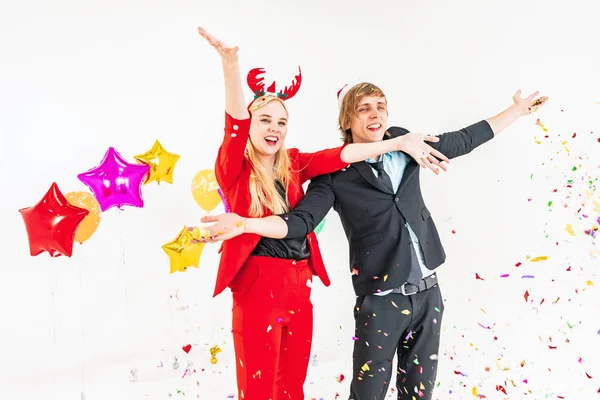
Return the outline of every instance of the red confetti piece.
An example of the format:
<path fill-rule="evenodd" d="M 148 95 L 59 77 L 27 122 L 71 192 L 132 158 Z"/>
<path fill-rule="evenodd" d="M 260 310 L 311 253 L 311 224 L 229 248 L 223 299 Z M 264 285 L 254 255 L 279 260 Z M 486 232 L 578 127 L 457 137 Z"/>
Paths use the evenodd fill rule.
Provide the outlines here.
<path fill-rule="evenodd" d="M 500 391 L 504 393 L 506 396 L 507 392 L 504 387 L 500 385 L 496 385 L 496 391 Z"/>
<path fill-rule="evenodd" d="M 585 373 L 586 375 L 589 379 L 593 379 L 592 376 L 590 376 L 587 372 Z"/>
<path fill-rule="evenodd" d="M 529 297 L 529 293 L 526 289 L 526 291 L 524 295 L 525 301 L 527 302 Z"/>
<path fill-rule="evenodd" d="M 192 347 L 192 345 L 190 344 L 183 346 L 182 349 L 184 351 L 188 354 Z"/>
<path fill-rule="evenodd" d="M 345 378 L 346 377 L 342 374 L 340 374 L 340 376 L 336 378 L 339 383 L 343 382 Z"/>
<path fill-rule="evenodd" d="M 516 267 L 520 267 L 521 266 L 521 262 L 517 262 L 515 265 Z"/>
<path fill-rule="evenodd" d="M 452 230 L 452 234 L 456 234 L 456 231 L 454 230 Z"/>
<path fill-rule="evenodd" d="M 485 280 L 479 276 L 477 272 L 476 274 L 476 280 Z"/>

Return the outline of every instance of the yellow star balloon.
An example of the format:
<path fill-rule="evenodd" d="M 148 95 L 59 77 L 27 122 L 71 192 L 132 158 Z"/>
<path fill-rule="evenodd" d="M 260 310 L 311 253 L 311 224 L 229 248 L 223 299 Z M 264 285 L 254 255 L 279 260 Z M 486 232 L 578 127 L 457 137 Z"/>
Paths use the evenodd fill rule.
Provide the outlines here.
<path fill-rule="evenodd" d="M 135 156 L 134 157 L 139 163 L 146 164 L 150 166 L 149 174 L 148 174 L 144 183 L 145 184 L 155 181 L 160 184 L 161 180 L 173 184 L 173 170 L 180 157 L 179 155 L 166 151 L 157 139 L 151 149 L 147 152 L 143 154 Z"/>
<path fill-rule="evenodd" d="M 170 261 L 170 273 L 186 271 L 188 267 L 199 268 L 200 257 L 204 247 L 204 243 L 194 243 L 191 241 L 200 239 L 201 233 L 199 228 L 194 228 L 190 231 L 185 225 L 176 238 L 172 241 L 162 246 L 162 248 L 168 256 Z"/>

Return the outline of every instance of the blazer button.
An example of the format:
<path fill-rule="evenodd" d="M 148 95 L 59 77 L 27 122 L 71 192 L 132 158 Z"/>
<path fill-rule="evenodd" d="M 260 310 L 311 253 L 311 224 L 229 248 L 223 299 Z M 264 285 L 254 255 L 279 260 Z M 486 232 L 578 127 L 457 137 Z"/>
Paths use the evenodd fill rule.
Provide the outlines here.
<path fill-rule="evenodd" d="M 396 203 L 400 200 L 399 199 L 398 197 L 395 197 L 394 200 Z"/>

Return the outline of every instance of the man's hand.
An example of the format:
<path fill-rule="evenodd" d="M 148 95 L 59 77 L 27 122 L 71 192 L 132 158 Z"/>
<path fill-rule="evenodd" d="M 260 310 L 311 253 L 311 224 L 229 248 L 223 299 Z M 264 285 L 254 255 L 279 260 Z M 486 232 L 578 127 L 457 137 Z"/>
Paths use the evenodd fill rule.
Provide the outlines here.
<path fill-rule="evenodd" d="M 527 97 L 522 99 L 521 95 L 521 91 L 520 89 L 513 95 L 513 105 L 518 111 L 520 116 L 528 115 L 536 111 L 544 105 L 548 100 L 548 96 L 543 96 L 535 99 L 538 95 L 540 91 L 536 91 Z"/>
<path fill-rule="evenodd" d="M 447 172 L 447 165 L 444 163 L 449 163 L 449 159 L 444 155 L 427 144 L 426 142 L 438 142 L 439 138 L 434 136 L 415 133 L 406 133 L 408 134 L 392 139 L 398 142 L 398 150 L 402 151 L 408 154 L 420 165 L 424 168 L 429 168 L 436 174 L 440 174 L 440 169 Z"/>

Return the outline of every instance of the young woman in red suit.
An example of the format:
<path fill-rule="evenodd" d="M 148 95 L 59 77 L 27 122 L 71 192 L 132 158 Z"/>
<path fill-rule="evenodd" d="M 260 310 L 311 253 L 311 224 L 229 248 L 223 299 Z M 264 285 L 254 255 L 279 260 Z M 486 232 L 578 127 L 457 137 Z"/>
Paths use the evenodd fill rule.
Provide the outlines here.
<path fill-rule="evenodd" d="M 229 286 L 233 294 L 233 313 L 232 330 L 234 341 L 239 398 L 243 400 L 304 400 L 303 388 L 310 356 L 313 325 L 313 314 L 310 296 L 313 275 L 317 275 L 327 287 L 330 283 L 319 249 L 314 231 L 304 238 L 287 240 L 263 238 L 254 234 L 243 234 L 223 243 L 214 297 Z M 223 142 L 219 150 L 215 166 L 215 175 L 231 211 L 246 217 L 257 217 L 283 213 L 294 207 L 303 195 L 302 184 L 313 177 L 342 169 L 351 163 L 403 148 L 403 138 L 365 144 L 350 144 L 313 153 L 304 153 L 284 147 L 289 117 L 285 102 L 295 94 L 300 86 L 301 76 L 289 87 L 275 95 L 273 85 L 265 91 L 261 79 L 255 80 L 257 70 L 250 71 L 248 81 L 257 96 L 248 107 L 245 102 L 237 55 L 238 47 L 230 47 L 209 34 L 202 28 L 198 28 L 199 32 L 218 52 L 221 57 L 225 80 L 226 100 L 225 129 Z"/>

